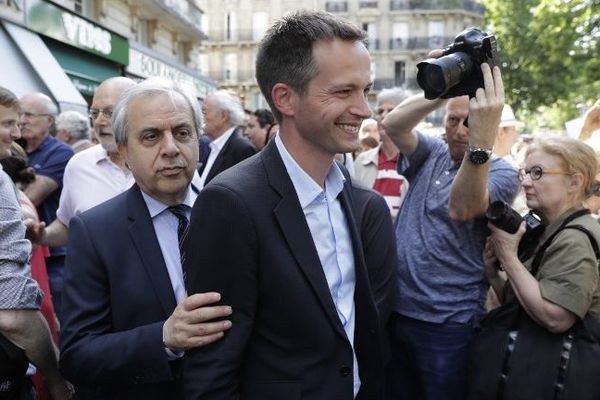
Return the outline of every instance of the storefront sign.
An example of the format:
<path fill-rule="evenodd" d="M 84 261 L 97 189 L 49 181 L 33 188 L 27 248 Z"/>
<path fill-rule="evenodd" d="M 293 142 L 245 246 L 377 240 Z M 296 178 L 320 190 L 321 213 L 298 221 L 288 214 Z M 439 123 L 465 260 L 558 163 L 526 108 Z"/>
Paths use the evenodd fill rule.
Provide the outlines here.
<path fill-rule="evenodd" d="M 41 0 L 29 0 L 27 3 L 26 24 L 29 28 L 59 41 L 88 51 L 123 65 L 128 65 L 128 43 L 127 39 L 108 30 L 82 17 L 51 3 Z"/>
<path fill-rule="evenodd" d="M 193 90 L 198 98 L 204 98 L 209 94 L 216 90 L 215 85 L 189 74 L 184 71 L 146 54 L 132 48 L 130 48 L 129 64 L 126 70 L 133 74 L 144 77 L 159 77 L 171 80 L 189 88 Z"/>
<path fill-rule="evenodd" d="M 24 14 L 24 0 L 0 0 L 0 17 L 22 24 L 24 21 L 25 12 Z"/>

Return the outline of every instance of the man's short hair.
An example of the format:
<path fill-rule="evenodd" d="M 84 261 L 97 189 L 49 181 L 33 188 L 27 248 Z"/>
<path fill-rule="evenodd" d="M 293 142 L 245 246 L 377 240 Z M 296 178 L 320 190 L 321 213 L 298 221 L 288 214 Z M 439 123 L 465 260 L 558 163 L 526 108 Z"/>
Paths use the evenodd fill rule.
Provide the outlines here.
<path fill-rule="evenodd" d="M 56 127 L 56 130 L 65 130 L 76 140 L 90 139 L 90 126 L 89 117 L 85 116 L 79 112 L 75 111 L 63 111 L 57 118 L 55 123 Z"/>
<path fill-rule="evenodd" d="M 6 108 L 10 108 L 18 110 L 20 109 L 19 100 L 15 94 L 7 88 L 0 86 L 0 105 Z"/>
<path fill-rule="evenodd" d="M 274 118 L 273 114 L 270 110 L 266 109 L 257 109 L 253 114 L 256 118 L 260 128 L 264 128 L 273 124 L 274 122 Z"/>
<path fill-rule="evenodd" d="M 198 101 L 194 95 L 185 88 L 174 82 L 158 78 L 150 78 L 126 90 L 120 97 L 113 110 L 112 121 L 112 127 L 116 143 L 120 145 L 126 145 L 128 140 L 128 110 L 131 103 L 138 98 L 143 97 L 152 97 L 160 95 L 172 95 L 175 93 L 181 94 L 189 106 L 192 116 L 198 139 L 203 132 L 203 118 Z"/>
<path fill-rule="evenodd" d="M 332 41 L 337 38 L 346 41 L 366 41 L 366 33 L 358 27 L 350 22 L 341 18 L 325 12 L 304 10 L 291 13 L 278 20 L 266 33 L 259 46 L 256 63 L 256 78 L 262 93 L 266 99 L 276 119 L 281 123 L 281 114 L 274 104 L 271 95 L 272 88 L 278 83 L 283 83 L 288 85 L 301 96 L 306 94 L 309 83 L 318 72 L 313 55 L 313 45 L 319 41 Z"/>
<path fill-rule="evenodd" d="M 236 94 L 232 94 L 230 91 L 224 90 L 218 90 L 209 95 L 215 102 L 217 106 L 220 110 L 228 113 L 231 126 L 238 126 L 244 124 L 246 118 L 246 114 L 239 98 Z"/>

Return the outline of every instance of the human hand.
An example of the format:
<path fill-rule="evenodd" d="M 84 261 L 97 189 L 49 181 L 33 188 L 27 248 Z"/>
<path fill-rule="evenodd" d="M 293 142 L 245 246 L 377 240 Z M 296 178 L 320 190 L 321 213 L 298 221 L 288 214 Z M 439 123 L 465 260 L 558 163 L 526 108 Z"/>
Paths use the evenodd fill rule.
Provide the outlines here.
<path fill-rule="evenodd" d="M 502 266 L 506 268 L 513 261 L 518 259 L 518 249 L 519 243 L 526 230 L 526 223 L 523 221 L 516 233 L 511 234 L 497 227 L 490 222 L 487 227 L 491 230 L 491 235 L 489 236 L 488 241 L 493 250 L 493 252 Z"/>
<path fill-rule="evenodd" d="M 24 224 L 26 228 L 26 238 L 32 242 L 36 244 L 43 244 L 46 239 L 46 226 L 44 222 L 37 222 L 33 219 L 29 218 L 24 219 Z"/>
<path fill-rule="evenodd" d="M 600 99 L 598 99 L 593 106 L 588 109 L 585 114 L 583 118 L 583 124 L 581 130 L 580 139 L 585 139 L 589 138 L 594 131 L 600 129 Z"/>
<path fill-rule="evenodd" d="M 213 305 L 220 301 L 221 297 L 219 293 L 210 292 L 194 294 L 186 298 L 177 306 L 172 314 L 167 320 L 163 326 L 163 338 L 166 347 L 173 351 L 183 351 L 198 347 L 204 346 L 217 340 L 223 336 L 225 331 L 231 328 L 231 321 L 227 320 L 214 321 L 231 315 L 232 311 L 231 307 L 222 305 Z"/>
<path fill-rule="evenodd" d="M 469 110 L 469 144 L 473 147 L 489 149 L 493 147 L 497 133 L 502 111 L 504 104 L 504 89 L 500 69 L 495 66 L 492 71 L 487 63 L 483 63 L 481 67 L 484 83 L 484 88 L 478 88 L 474 97 L 470 99 Z"/>

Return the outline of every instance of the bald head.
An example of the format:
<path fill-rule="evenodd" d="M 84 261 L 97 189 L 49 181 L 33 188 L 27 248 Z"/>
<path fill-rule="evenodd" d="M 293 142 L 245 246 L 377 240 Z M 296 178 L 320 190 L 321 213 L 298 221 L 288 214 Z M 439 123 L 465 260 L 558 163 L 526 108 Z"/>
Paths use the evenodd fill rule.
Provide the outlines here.
<path fill-rule="evenodd" d="M 93 131 L 96 136 L 105 150 L 109 153 L 113 153 L 118 152 L 112 129 L 111 114 L 121 94 L 131 87 L 137 85 L 134 81 L 125 77 L 112 77 L 102 82 L 98 87 L 95 93 L 90 111 L 92 115 L 97 115 L 92 120 Z"/>
<path fill-rule="evenodd" d="M 20 100 L 21 114 L 19 121 L 22 136 L 26 143 L 26 150 L 30 152 L 38 148 L 47 137 L 52 129 L 58 109 L 50 97 L 42 93 L 32 93 L 24 95 Z"/>

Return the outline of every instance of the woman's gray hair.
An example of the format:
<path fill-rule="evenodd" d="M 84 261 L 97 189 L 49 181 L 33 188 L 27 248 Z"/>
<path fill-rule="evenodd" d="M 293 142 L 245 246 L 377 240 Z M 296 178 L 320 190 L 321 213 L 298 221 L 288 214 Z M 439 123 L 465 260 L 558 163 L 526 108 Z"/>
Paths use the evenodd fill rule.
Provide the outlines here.
<path fill-rule="evenodd" d="M 198 101 L 191 91 L 174 82 L 159 78 L 150 78 L 126 90 L 120 97 L 113 110 L 112 121 L 112 127 L 116 143 L 120 145 L 126 145 L 128 140 L 128 110 L 131 103 L 138 98 L 143 97 L 151 97 L 165 94 L 170 95 L 177 93 L 183 96 L 189 107 L 192 114 L 191 115 L 198 138 L 200 137 L 203 131 L 203 118 Z"/>
<path fill-rule="evenodd" d="M 55 123 L 57 131 L 62 130 L 67 131 L 74 139 L 79 140 L 90 139 L 90 126 L 89 117 L 85 116 L 79 112 L 75 111 L 65 111 L 58 115 Z"/>
<path fill-rule="evenodd" d="M 210 96 L 215 102 L 217 106 L 220 110 L 228 113 L 231 125 L 237 126 L 243 124 L 246 119 L 246 115 L 242 106 L 240 99 L 236 95 L 229 92 L 225 90 L 218 90 L 218 91 L 211 93 Z"/>

